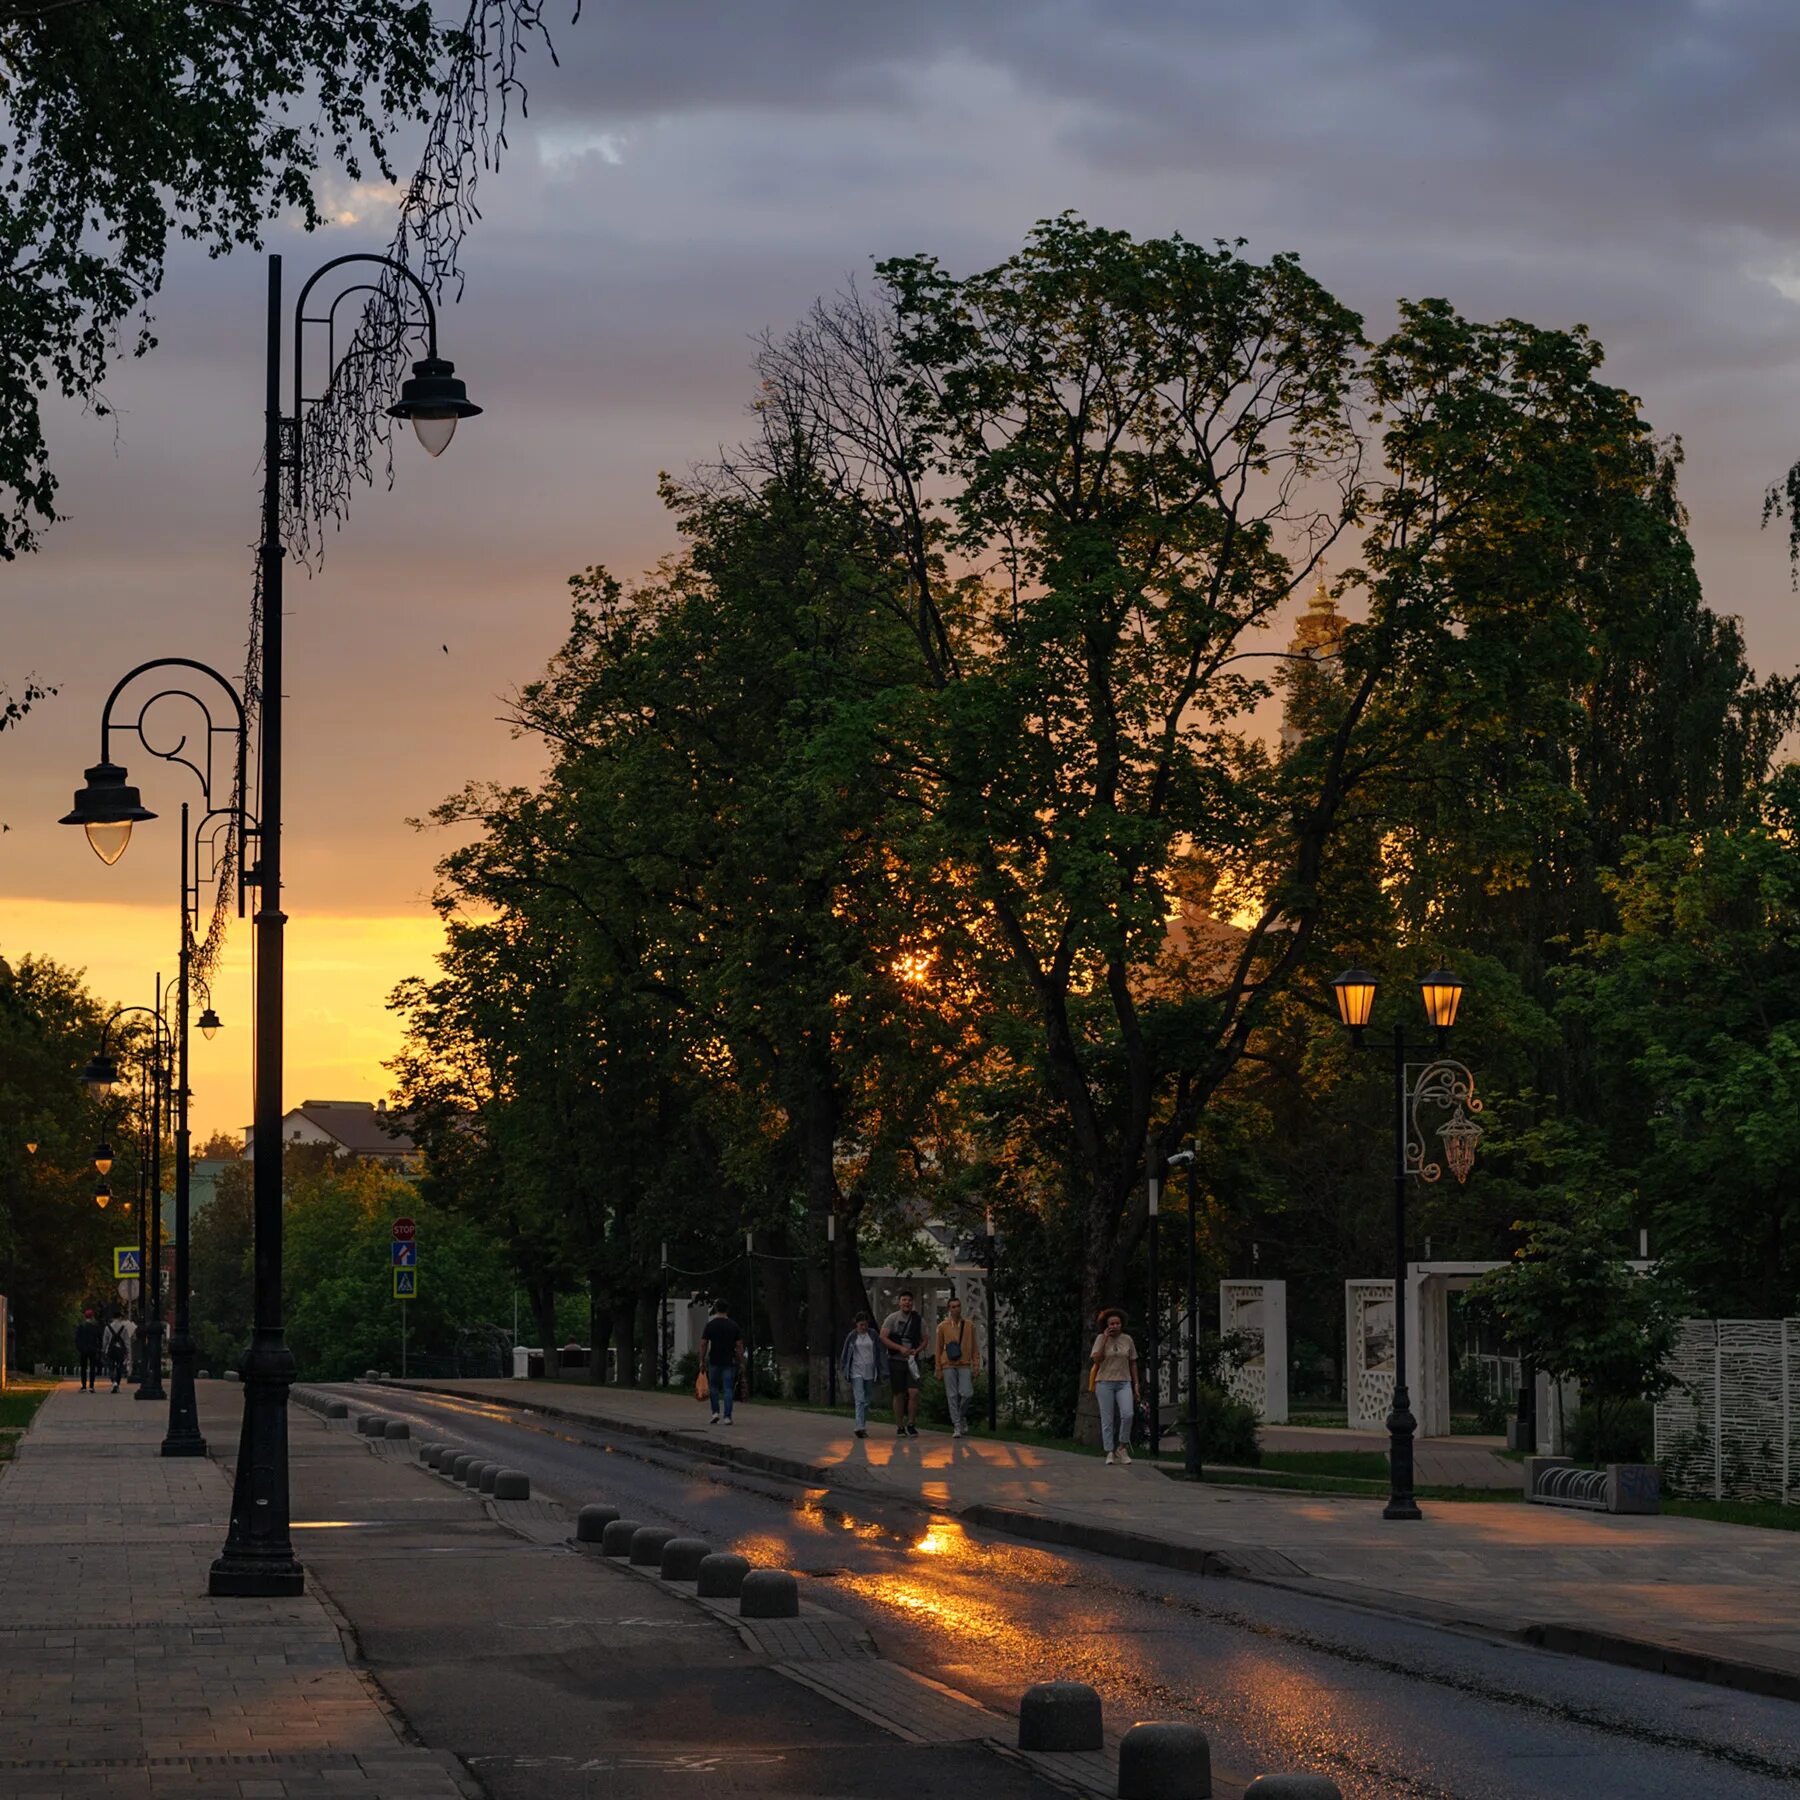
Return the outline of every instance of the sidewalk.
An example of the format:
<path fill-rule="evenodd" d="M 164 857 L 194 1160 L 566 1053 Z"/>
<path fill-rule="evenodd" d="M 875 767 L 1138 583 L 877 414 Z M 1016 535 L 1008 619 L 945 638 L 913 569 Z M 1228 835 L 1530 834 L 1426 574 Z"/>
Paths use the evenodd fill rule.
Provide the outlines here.
<path fill-rule="evenodd" d="M 1560 1649 L 1790 1698 L 1800 1698 L 1800 1532 L 1753 1529 L 1676 1517 L 1618 1517 L 1506 1502 L 1430 1503 L 1420 1523 L 1389 1523 L 1373 1499 L 1179 1483 L 1144 1463 L 1109 1469 L 1096 1458 L 925 1429 L 915 1441 L 879 1432 L 858 1441 L 842 1417 L 754 1405 L 742 1406 L 731 1431 L 708 1426 L 704 1411 L 686 1396 L 568 1384 L 499 1381 L 405 1383 L 589 1420 L 828 1488 L 922 1506 L 1022 1537 L 1149 1561 L 1264 1580 L 1374 1608 L 1521 1638 Z"/>
<path fill-rule="evenodd" d="M 405 1741 L 347 1661 L 337 1625 L 313 1594 L 290 1600 L 213 1600 L 206 1596 L 208 1567 L 221 1546 L 231 1487 L 217 1461 L 159 1457 L 167 1408 L 103 1390 L 90 1395 L 66 1385 L 47 1400 L 0 1481 L 0 1703 L 0 1793 L 18 1800 L 167 1796 L 190 1800 L 310 1800 L 328 1795 L 385 1800 L 461 1800 L 469 1793 L 442 1756 Z M 218 1450 L 234 1451 L 241 1394 L 221 1384 L 202 1399 L 202 1416 Z"/>

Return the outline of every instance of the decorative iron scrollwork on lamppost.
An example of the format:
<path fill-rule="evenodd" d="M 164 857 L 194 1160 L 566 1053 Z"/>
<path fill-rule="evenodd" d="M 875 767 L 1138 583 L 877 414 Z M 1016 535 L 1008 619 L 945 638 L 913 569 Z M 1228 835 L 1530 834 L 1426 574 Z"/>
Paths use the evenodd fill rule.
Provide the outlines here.
<path fill-rule="evenodd" d="M 1460 1184 L 1465 1183 L 1474 1163 L 1475 1151 L 1485 1131 L 1470 1115 L 1483 1111 L 1471 1071 L 1458 1061 L 1440 1058 L 1425 1064 L 1407 1064 L 1405 1071 L 1408 1095 L 1405 1170 L 1428 1184 L 1440 1181 L 1445 1164 Z M 1430 1159 L 1426 1129 L 1419 1117 L 1421 1106 L 1450 1111 L 1451 1117 L 1434 1132 L 1442 1141 L 1442 1162 Z"/>

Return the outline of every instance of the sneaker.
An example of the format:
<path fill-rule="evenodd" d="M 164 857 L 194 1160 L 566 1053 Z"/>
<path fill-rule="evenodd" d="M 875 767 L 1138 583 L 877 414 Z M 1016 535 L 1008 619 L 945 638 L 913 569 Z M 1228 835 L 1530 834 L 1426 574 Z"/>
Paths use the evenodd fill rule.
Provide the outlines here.
<path fill-rule="evenodd" d="M 918 1428 L 914 1425 L 908 1425 L 908 1436 L 915 1437 L 919 1436 Z"/>
<path fill-rule="evenodd" d="M 857 1427 L 854 1431 L 854 1436 L 858 1438 L 865 1438 L 867 1434 L 865 1428 L 861 1427 Z"/>
<path fill-rule="evenodd" d="M 1116 1459 L 1115 1454 L 1112 1450 L 1105 1453 L 1104 1461 L 1107 1466 L 1114 1466 Z"/>
<path fill-rule="evenodd" d="M 1128 1449 L 1120 1448 L 1117 1453 L 1118 1461 L 1123 1464 L 1129 1465 L 1133 1460 Z"/>
<path fill-rule="evenodd" d="M 716 1425 L 721 1422 L 721 1416 L 718 1412 L 711 1413 L 710 1423 Z"/>
<path fill-rule="evenodd" d="M 896 1437 L 905 1437 L 907 1434 L 906 1428 L 903 1424 L 896 1427 Z"/>
<path fill-rule="evenodd" d="M 728 1416 L 721 1420 L 721 1425 L 728 1427 L 733 1424 L 733 1419 Z"/>

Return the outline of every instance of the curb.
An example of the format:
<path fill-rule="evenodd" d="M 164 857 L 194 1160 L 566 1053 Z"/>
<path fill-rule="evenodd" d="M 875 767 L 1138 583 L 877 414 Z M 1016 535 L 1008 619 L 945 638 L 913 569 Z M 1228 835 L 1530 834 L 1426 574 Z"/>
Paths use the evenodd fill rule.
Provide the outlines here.
<path fill-rule="evenodd" d="M 1453 1618 L 1427 1604 L 1400 1607 L 1378 1596 L 1326 1593 L 1307 1572 L 1277 1551 L 1234 1548 L 1231 1552 L 1170 1542 L 1144 1534 L 980 1501 L 960 1510 L 845 1482 L 837 1468 L 709 1440 L 702 1451 L 714 1460 L 824 1488 L 861 1495 L 915 1512 L 945 1514 L 1016 1539 L 1095 1553 L 1206 1576 L 1227 1576 L 1306 1593 L 1381 1616 L 1452 1629 L 1552 1652 L 1785 1700 L 1800 1700 L 1800 1674 L 1582 1627 L 1556 1623 L 1493 1624 L 1464 1617 Z M 694 1454 L 698 1448 L 687 1434 L 524 1399 L 483 1394 L 489 1403 L 631 1436 Z M 467 1399 L 464 1390 L 410 1382 L 402 1389 Z"/>

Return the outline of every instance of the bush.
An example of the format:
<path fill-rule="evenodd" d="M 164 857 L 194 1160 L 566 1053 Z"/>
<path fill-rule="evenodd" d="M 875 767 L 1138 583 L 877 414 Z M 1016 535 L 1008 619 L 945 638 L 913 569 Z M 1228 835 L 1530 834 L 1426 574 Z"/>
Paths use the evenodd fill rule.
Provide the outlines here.
<path fill-rule="evenodd" d="M 1203 1384 L 1198 1391 L 1198 1419 L 1201 1460 L 1220 1462 L 1241 1466 L 1254 1466 L 1260 1462 L 1257 1415 L 1253 1408 L 1216 1387 Z M 1183 1426 L 1187 1417 L 1185 1406 L 1180 1416 Z M 1177 1436 L 1177 1448 L 1185 1440 Z"/>
<path fill-rule="evenodd" d="M 1611 1404 L 1605 1408 L 1603 1443 L 1599 1410 L 1591 1404 L 1582 1406 L 1569 1427 L 1569 1454 L 1577 1463 L 1650 1463 L 1654 1458 L 1654 1410 L 1651 1403 L 1640 1398 Z"/>

